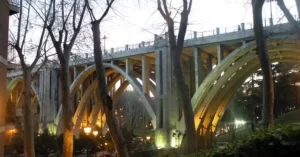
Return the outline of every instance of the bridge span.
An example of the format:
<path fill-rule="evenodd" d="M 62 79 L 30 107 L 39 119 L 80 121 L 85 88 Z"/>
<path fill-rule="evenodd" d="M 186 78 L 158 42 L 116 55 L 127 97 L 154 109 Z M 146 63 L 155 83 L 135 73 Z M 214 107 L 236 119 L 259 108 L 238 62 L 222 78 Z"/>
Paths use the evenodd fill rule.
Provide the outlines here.
<path fill-rule="evenodd" d="M 195 124 L 201 141 L 204 147 L 211 142 L 210 135 L 214 133 L 230 99 L 243 82 L 247 78 L 260 67 L 257 55 L 252 26 L 243 23 L 232 29 L 217 29 L 207 32 L 194 32 L 192 37 L 187 37 L 181 58 L 186 81 L 190 89 L 190 95 L 195 115 Z M 134 45 L 126 45 L 125 47 L 106 50 L 104 58 L 108 88 L 115 103 L 127 86 L 131 85 L 140 97 L 155 129 L 155 142 L 158 147 L 175 147 L 173 134 L 184 133 L 185 127 L 181 106 L 174 94 L 174 84 L 172 80 L 172 67 L 167 35 L 161 36 L 155 35 L 153 42 L 144 42 Z M 95 126 L 104 126 L 105 121 L 101 122 L 100 106 L 96 92 L 98 85 L 95 79 L 95 69 L 93 56 L 89 54 L 75 54 L 70 64 L 71 79 L 72 83 L 71 88 L 72 104 L 75 110 L 73 119 L 75 135 L 79 133 L 80 127 L 88 125 Z M 59 82 L 59 69 L 54 65 L 48 65 L 39 71 L 32 85 L 33 98 L 36 114 L 41 124 L 48 127 L 55 133 L 61 133 L 61 114 Z M 288 23 L 265 26 L 267 42 L 271 62 L 300 62 L 300 46 Z M 8 104 L 14 106 L 15 116 L 22 116 L 21 97 L 22 84 L 21 71 L 17 69 L 9 72 L 6 79 L 10 80 L 8 87 Z"/>

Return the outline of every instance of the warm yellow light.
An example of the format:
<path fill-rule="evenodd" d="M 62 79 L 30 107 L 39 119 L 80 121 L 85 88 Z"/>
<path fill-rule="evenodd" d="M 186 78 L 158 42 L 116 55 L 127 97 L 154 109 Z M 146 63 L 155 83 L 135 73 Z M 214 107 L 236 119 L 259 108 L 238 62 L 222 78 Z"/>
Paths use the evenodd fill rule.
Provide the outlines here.
<path fill-rule="evenodd" d="M 85 126 L 84 131 L 86 134 L 90 134 L 91 130 L 91 127 L 86 127 Z"/>
<path fill-rule="evenodd" d="M 96 129 L 94 132 L 93 130 L 93 135 L 96 136 L 98 135 L 98 131 Z"/>
<path fill-rule="evenodd" d="M 107 146 L 109 144 L 105 142 L 105 146 Z"/>
<path fill-rule="evenodd" d="M 152 138 L 150 136 L 146 136 L 146 139 L 149 140 Z"/>

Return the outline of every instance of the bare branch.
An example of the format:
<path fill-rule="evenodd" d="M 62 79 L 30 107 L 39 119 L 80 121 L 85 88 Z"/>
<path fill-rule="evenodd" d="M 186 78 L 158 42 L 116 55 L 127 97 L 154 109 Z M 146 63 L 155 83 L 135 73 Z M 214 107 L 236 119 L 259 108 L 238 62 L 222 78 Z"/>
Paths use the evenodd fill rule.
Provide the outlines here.
<path fill-rule="evenodd" d="M 190 0 L 189 6 L 187 11 L 188 13 L 189 15 L 192 7 L 193 0 Z"/>
<path fill-rule="evenodd" d="M 169 17 L 170 17 L 170 12 L 168 10 L 167 4 L 166 0 L 162 0 L 163 2 L 163 4 L 166 16 Z"/>
<path fill-rule="evenodd" d="M 26 23 L 25 30 L 22 43 L 20 47 L 21 47 L 21 50 L 23 50 L 23 49 L 27 35 L 28 31 L 29 19 L 30 15 L 31 5 L 32 0 L 29 0 L 29 8 L 28 9 Z"/>
<path fill-rule="evenodd" d="M 91 18 L 91 21 L 95 21 L 96 19 L 93 12 L 91 8 L 88 0 L 85 0 L 87 7 L 89 13 Z"/>
<path fill-rule="evenodd" d="M 111 0 L 109 3 L 109 0 L 107 0 L 107 5 L 109 6 L 107 6 L 105 11 L 102 15 L 99 20 L 96 21 L 99 21 L 100 24 L 104 18 L 108 13 L 112 5 L 115 0 Z"/>
<path fill-rule="evenodd" d="M 64 4 L 64 0 L 61 0 L 61 5 L 62 15 L 61 19 L 62 17 L 63 28 L 62 28 L 64 31 L 65 27 L 65 23 L 64 19 L 65 21 L 64 16 L 64 6 L 65 8 Z"/>
<path fill-rule="evenodd" d="M 82 23 L 85 12 L 87 5 L 85 4 L 82 12 L 80 16 L 80 19 L 78 24 L 75 30 L 74 29 L 74 33 L 71 39 L 69 44 L 68 44 L 67 48 L 70 49 L 72 48 L 75 42 L 75 40 L 77 37 L 81 28 Z"/>
<path fill-rule="evenodd" d="M 161 1 L 159 0 L 157 0 L 158 8 L 158 9 L 160 13 L 163 17 L 166 21 L 167 19 L 167 17 L 161 6 Z"/>
<path fill-rule="evenodd" d="M 300 29 L 298 24 L 297 22 L 293 17 L 290 12 L 287 8 L 283 0 L 277 0 L 277 4 L 282 11 L 288 20 L 290 24 L 291 23 L 295 30 L 296 29 L 299 33 L 299 29 Z"/>
<path fill-rule="evenodd" d="M 51 0 L 51 1 L 53 4 L 52 18 L 52 20 L 51 20 L 49 25 L 48 26 L 50 29 L 51 30 L 53 26 L 55 21 L 56 14 L 55 10 L 56 12 L 56 0 Z M 48 30 L 49 32 L 49 29 Z"/>
<path fill-rule="evenodd" d="M 22 19 L 23 11 L 23 0 L 21 0 L 20 3 L 20 8 L 19 19 L 18 20 L 20 21 L 18 21 L 17 40 L 16 45 L 18 45 L 19 47 L 21 32 Z"/>
<path fill-rule="evenodd" d="M 76 17 L 76 10 L 77 4 L 77 0 L 74 0 L 74 5 L 73 16 L 73 20 L 72 24 L 73 26 L 73 30 L 77 29 L 76 28 L 76 23 L 75 25 Z"/>

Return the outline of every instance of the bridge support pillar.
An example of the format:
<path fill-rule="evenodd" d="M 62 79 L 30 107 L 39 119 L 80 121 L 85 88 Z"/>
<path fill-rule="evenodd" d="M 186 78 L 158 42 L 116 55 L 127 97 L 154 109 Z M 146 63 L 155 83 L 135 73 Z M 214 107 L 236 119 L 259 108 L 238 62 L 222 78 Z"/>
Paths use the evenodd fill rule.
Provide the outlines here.
<path fill-rule="evenodd" d="M 194 51 L 194 56 L 195 72 L 195 85 L 196 87 L 194 88 L 198 89 L 198 88 L 201 84 L 203 80 L 203 64 L 201 54 L 201 49 L 199 48 L 195 48 Z"/>
<path fill-rule="evenodd" d="M 207 56 L 206 64 L 207 62 L 206 66 L 207 64 L 206 71 L 206 75 L 208 75 L 212 70 L 212 56 L 213 55 L 209 54 Z"/>
<path fill-rule="evenodd" d="M 218 64 L 222 63 L 221 62 L 224 58 L 224 49 L 222 45 L 220 44 L 217 45 L 218 61 Z"/>
<path fill-rule="evenodd" d="M 149 90 L 150 73 L 149 64 L 149 60 L 147 56 L 142 56 L 142 76 L 143 86 L 143 90 L 144 94 L 148 94 Z"/>
<path fill-rule="evenodd" d="M 58 110 L 60 102 L 58 102 L 58 91 L 59 93 L 58 82 L 59 82 L 56 70 L 48 69 L 44 69 L 40 72 L 39 95 L 40 101 L 42 104 L 40 109 L 41 121 L 43 129 L 49 129 L 48 124 L 53 124 L 57 113 L 56 111 Z"/>
<path fill-rule="evenodd" d="M 168 148 L 175 147 L 173 140 L 172 134 L 178 125 L 179 127 L 179 121 L 181 117 L 181 111 L 179 104 L 180 104 L 178 98 L 174 95 L 176 95 L 176 89 L 174 83 L 174 79 L 172 74 L 173 67 L 171 59 L 171 53 L 168 47 L 161 47 L 157 48 L 155 53 L 156 55 L 156 124 L 157 124 L 155 137 L 156 141 L 155 142 L 157 147 L 162 148 Z"/>
<path fill-rule="evenodd" d="M 133 69 L 133 64 L 131 59 L 127 58 L 126 59 L 126 73 L 127 75 L 131 74 L 131 73 Z"/>

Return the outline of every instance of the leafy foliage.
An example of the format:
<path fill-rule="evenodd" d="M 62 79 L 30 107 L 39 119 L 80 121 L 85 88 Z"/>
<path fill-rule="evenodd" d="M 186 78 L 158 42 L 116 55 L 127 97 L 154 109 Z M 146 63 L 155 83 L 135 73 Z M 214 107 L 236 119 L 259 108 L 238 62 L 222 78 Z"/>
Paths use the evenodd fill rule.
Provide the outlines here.
<path fill-rule="evenodd" d="M 259 129 L 254 133 L 250 135 L 248 140 L 242 141 L 238 141 L 228 144 L 225 148 L 221 149 L 216 148 L 209 150 L 204 151 L 194 154 L 186 156 L 184 157 L 249 157 L 258 156 L 262 157 L 289 156 L 289 157 L 294 156 L 299 156 L 300 150 L 300 123 L 289 125 L 284 126 L 280 125 L 276 126 L 270 126 L 268 130 Z"/>

